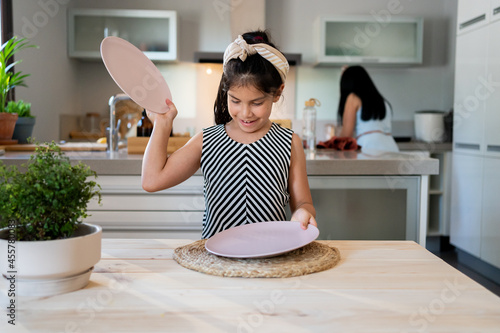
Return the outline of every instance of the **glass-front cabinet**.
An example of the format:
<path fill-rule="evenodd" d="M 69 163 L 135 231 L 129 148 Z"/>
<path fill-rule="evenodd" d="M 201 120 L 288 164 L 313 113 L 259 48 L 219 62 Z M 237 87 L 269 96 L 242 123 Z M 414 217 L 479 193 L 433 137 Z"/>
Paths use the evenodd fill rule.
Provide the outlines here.
<path fill-rule="evenodd" d="M 410 65 L 422 63 L 423 36 L 423 22 L 422 18 L 406 17 L 341 16 L 337 17 L 319 17 L 317 23 L 317 60 L 317 64 L 323 64 L 339 65 L 355 63 L 362 64 L 395 64 Z"/>
<path fill-rule="evenodd" d="M 100 43 L 106 36 L 114 36 L 122 38 L 130 42 L 143 51 L 152 61 L 172 61 L 177 60 L 177 16 L 175 11 L 155 10 L 130 10 L 108 9 L 69 9 L 68 14 L 68 53 L 70 57 L 85 59 L 100 59 Z"/>

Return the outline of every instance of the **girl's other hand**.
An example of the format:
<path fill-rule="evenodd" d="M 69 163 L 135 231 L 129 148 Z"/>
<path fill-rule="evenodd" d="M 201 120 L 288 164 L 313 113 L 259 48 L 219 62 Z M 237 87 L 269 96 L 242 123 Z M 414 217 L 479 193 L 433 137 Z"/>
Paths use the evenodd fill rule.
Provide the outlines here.
<path fill-rule="evenodd" d="M 307 210 L 303 208 L 298 208 L 293 214 L 291 218 L 291 221 L 297 221 L 301 223 L 301 228 L 305 230 L 307 229 L 308 225 L 309 224 L 313 225 L 317 227 L 317 223 L 314 216 Z"/>

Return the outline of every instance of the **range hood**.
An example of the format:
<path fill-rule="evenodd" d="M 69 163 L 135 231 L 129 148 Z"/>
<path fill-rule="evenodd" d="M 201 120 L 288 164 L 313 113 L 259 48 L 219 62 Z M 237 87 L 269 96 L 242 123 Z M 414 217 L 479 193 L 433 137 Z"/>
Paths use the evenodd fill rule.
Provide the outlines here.
<path fill-rule="evenodd" d="M 230 19 L 231 33 L 233 40 L 244 31 L 263 29 L 265 28 L 265 0 L 242 1 L 240 0 L 230 0 Z M 199 63 L 214 63 L 223 64 L 223 49 L 222 52 L 195 52 L 194 57 L 194 62 Z M 295 53 L 283 53 L 289 63 L 290 66 L 301 65 L 301 54 Z"/>
<path fill-rule="evenodd" d="M 194 62 L 199 63 L 214 63 L 223 64 L 223 52 L 195 52 L 194 57 Z M 297 53 L 283 53 L 288 62 L 290 66 L 295 66 L 301 64 L 301 54 Z"/>

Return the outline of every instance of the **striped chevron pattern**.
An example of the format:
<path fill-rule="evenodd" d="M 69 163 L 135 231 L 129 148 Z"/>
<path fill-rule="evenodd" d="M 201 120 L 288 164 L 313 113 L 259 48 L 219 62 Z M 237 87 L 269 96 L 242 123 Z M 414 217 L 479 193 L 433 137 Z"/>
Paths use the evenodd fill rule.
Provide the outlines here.
<path fill-rule="evenodd" d="M 250 144 L 242 144 L 231 139 L 227 134 L 223 124 L 210 127 L 203 130 L 203 143 L 201 163 L 201 167 L 204 177 L 205 213 L 203 220 L 203 229 L 202 238 L 209 238 L 219 232 L 229 228 L 245 224 L 266 221 L 285 221 L 285 206 L 289 203 L 288 180 L 291 152 L 292 131 L 273 123 L 267 134 L 259 140 Z"/>

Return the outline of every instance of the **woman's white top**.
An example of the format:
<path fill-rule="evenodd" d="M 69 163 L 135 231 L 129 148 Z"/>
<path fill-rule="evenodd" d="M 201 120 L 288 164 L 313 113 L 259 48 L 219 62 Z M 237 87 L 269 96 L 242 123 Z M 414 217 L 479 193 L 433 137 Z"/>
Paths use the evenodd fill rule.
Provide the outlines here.
<path fill-rule="evenodd" d="M 392 117 L 389 105 L 386 102 L 386 115 L 384 119 L 371 119 L 366 121 L 361 119 L 362 107 L 359 108 L 356 113 L 356 133 L 357 143 L 362 147 L 362 151 L 375 150 L 381 151 L 398 152 L 399 149 L 392 135 L 392 127 L 391 123 Z"/>

